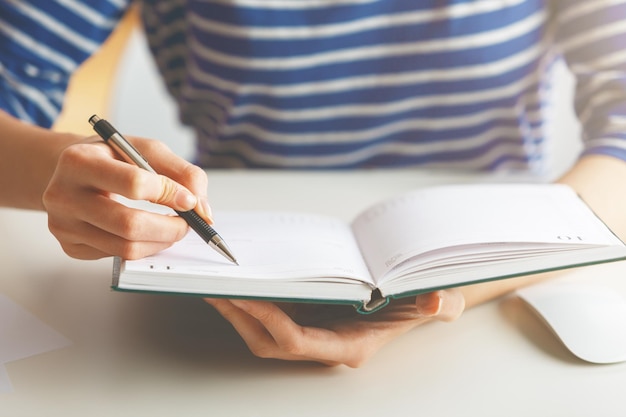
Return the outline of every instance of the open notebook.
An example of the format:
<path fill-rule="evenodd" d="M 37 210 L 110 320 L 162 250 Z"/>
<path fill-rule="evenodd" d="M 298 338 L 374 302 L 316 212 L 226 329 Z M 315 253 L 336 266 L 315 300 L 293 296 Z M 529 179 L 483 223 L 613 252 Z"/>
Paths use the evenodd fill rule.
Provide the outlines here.
<path fill-rule="evenodd" d="M 550 270 L 622 259 L 626 259 L 626 247 L 568 186 L 553 184 L 481 184 L 477 185 L 453 185 L 423 188 L 381 202 L 365 209 L 349 224 L 337 219 L 309 213 L 241 211 L 216 213 L 216 226 L 240 262 L 239 266 L 232 264 L 211 249 L 193 232 L 170 248 L 150 257 L 133 261 L 115 260 L 113 287 L 118 290 L 193 294 L 205 296 L 354 304 L 362 312 L 371 312 L 383 307 L 390 299 L 413 295 L 438 289 Z"/>

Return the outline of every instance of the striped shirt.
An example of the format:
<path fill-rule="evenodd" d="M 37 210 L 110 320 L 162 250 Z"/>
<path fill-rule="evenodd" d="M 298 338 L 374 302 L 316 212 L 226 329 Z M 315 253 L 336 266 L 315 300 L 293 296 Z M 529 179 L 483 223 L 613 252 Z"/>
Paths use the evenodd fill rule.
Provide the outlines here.
<path fill-rule="evenodd" d="M 50 127 L 60 112 L 70 76 L 77 67 L 97 50 L 116 26 L 128 5 L 128 0 L 86 0 L 82 1 L 66 0 L 0 0 L 0 108 L 21 119 L 45 127 Z"/>
<path fill-rule="evenodd" d="M 181 121 L 193 127 L 197 135 L 197 162 L 204 167 L 344 168 L 367 167 L 433 167 L 481 170 L 519 170 L 540 172 L 545 169 L 546 131 L 550 106 L 550 72 L 556 60 L 564 59 L 576 77 L 577 87 L 574 106 L 583 126 L 584 152 L 610 155 L 626 160 L 626 0 L 148 0 L 143 0 L 142 15 L 151 49 L 169 90 L 179 105 Z M 54 119 L 69 72 L 105 37 L 124 6 L 123 1 L 4 0 L 0 5 L 0 48 L 3 66 L 0 106 L 18 116 L 45 125 Z M 77 36 L 65 36 L 60 44 L 50 44 L 49 39 L 81 24 L 93 27 L 86 15 L 74 12 L 78 4 L 99 15 L 103 24 L 91 32 L 75 30 Z M 54 81 L 29 78 L 29 73 L 48 74 L 58 74 Z M 37 30 L 51 31 L 50 37 L 34 36 Z M 15 33 L 23 34 L 34 42 L 21 42 Z M 31 97 L 36 91 L 47 100 Z"/>

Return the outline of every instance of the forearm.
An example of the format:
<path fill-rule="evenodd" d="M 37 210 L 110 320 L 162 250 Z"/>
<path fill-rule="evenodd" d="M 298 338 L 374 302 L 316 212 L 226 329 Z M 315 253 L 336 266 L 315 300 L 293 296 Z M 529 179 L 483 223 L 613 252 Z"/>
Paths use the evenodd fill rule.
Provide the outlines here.
<path fill-rule="evenodd" d="M 81 138 L 75 135 L 58 133 L 24 123 L 0 110 L 0 206 L 7 206 L 28 209 L 43 209 L 41 198 L 44 191 L 55 168 L 58 157 L 62 150 L 70 144 L 78 142 Z"/>
<path fill-rule="evenodd" d="M 626 177 L 626 162 L 608 156 L 594 155 L 582 158 L 561 178 L 557 182 L 569 185 L 580 195 L 595 212 L 621 239 L 626 240 L 626 182 L 619 180 Z M 511 279 L 495 281 L 461 288 L 466 300 L 467 308 L 506 294 L 518 288 L 562 275 L 567 271 L 556 272 L 546 273 Z"/>

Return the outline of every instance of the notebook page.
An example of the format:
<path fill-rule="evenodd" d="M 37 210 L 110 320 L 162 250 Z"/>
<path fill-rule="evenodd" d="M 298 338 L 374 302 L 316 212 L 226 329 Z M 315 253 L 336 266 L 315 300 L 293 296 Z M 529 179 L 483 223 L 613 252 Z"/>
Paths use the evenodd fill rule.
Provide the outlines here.
<path fill-rule="evenodd" d="M 324 277 L 343 277 L 369 281 L 369 273 L 350 230 L 349 226 L 339 220 L 323 216 L 283 212 L 230 212 L 215 214 L 215 228 L 237 258 L 239 265 L 234 265 L 212 249 L 193 232 L 172 247 L 153 256 L 135 261 L 125 261 L 125 272 L 149 272 L 155 275 L 213 276 L 254 279 L 306 279 Z"/>
<path fill-rule="evenodd" d="M 505 242 L 540 242 L 554 244 L 610 244 L 618 241 L 577 196 L 569 187 L 551 184 L 480 184 L 470 185 L 433 187 L 419 190 L 383 202 L 370 208 L 357 217 L 353 223 L 354 233 L 373 275 L 379 277 L 403 261 L 417 254 L 448 247 L 465 245 L 466 250 L 471 251 L 473 245 L 490 245 Z"/>

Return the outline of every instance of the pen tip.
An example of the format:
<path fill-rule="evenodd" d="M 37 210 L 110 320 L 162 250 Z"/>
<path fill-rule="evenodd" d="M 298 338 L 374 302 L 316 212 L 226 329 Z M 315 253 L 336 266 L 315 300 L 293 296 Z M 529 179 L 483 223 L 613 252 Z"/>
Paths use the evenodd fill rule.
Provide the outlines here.
<path fill-rule="evenodd" d="M 213 241 L 209 241 L 209 245 L 213 247 L 213 249 L 220 253 L 220 254 L 233 263 L 237 265 L 239 265 L 238 261 L 236 259 L 227 246 L 224 241 L 219 238 L 217 242 Z"/>

